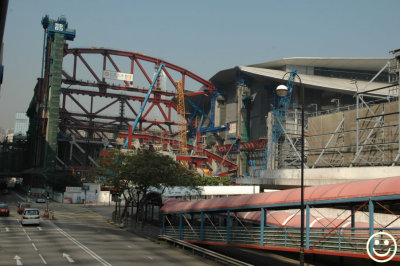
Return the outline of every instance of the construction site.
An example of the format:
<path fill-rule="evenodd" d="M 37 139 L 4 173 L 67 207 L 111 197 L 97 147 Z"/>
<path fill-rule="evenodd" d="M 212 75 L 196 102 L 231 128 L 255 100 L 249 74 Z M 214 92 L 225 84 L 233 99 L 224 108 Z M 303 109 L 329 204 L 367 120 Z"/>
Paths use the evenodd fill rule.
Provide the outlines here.
<path fill-rule="evenodd" d="M 302 156 L 306 178 L 304 184 L 308 186 L 371 178 L 394 176 L 399 170 L 400 145 L 399 132 L 399 80 L 400 50 L 390 51 L 388 58 L 286 58 L 245 66 L 237 66 L 217 72 L 208 80 L 180 66 L 137 52 L 111 50 L 100 47 L 70 48 L 75 38 L 75 31 L 68 28 L 67 20 L 63 17 L 53 20 L 47 16 L 42 19 L 44 34 L 42 66 L 27 113 L 30 121 L 28 135 L 29 164 L 24 164 L 23 176 L 32 181 L 55 175 L 57 171 L 71 171 L 83 177 L 97 168 L 96 160 L 106 149 L 142 149 L 151 147 L 168 154 L 203 175 L 230 176 L 234 182 L 241 184 L 258 184 L 265 188 L 298 187 Z M 276 89 L 279 85 L 286 85 L 286 96 L 280 96 Z M 302 129 L 304 133 L 304 151 L 301 150 Z M 305 102 L 300 101 L 302 91 Z M 4 143 L 3 152 L 8 148 Z"/>

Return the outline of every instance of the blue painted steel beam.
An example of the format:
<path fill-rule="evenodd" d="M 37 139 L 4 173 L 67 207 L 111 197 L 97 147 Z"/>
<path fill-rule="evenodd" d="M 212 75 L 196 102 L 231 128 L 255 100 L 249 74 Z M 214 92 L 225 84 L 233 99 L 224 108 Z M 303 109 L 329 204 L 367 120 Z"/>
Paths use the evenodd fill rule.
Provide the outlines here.
<path fill-rule="evenodd" d="M 179 239 L 182 240 L 183 230 L 183 214 L 180 214 L 179 217 Z"/>
<path fill-rule="evenodd" d="M 229 244 L 230 242 L 230 235 L 231 223 L 230 210 L 228 210 L 227 213 L 227 224 L 226 226 L 227 230 L 226 243 Z"/>
<path fill-rule="evenodd" d="M 374 233 L 374 202 L 371 200 L 369 200 L 369 237 L 371 237 Z M 370 244 L 368 248 L 371 254 L 375 254 L 373 250 L 374 244 Z M 373 238 L 372 241 L 369 243 L 374 243 L 374 242 Z"/>
<path fill-rule="evenodd" d="M 260 221 L 260 246 L 263 246 L 264 242 L 264 235 L 265 219 L 265 209 L 263 208 L 261 208 Z"/>
<path fill-rule="evenodd" d="M 306 204 L 306 250 L 308 250 L 310 246 L 310 205 L 308 204 Z"/>
<path fill-rule="evenodd" d="M 160 65 L 155 76 L 151 85 L 144 100 L 139 112 L 137 115 L 137 116 L 132 127 L 132 136 L 139 121 L 145 107 L 147 103 L 153 89 L 161 72 L 161 71 L 164 66 L 163 62 L 162 64 L 161 62 Z M 125 142 L 123 147 L 126 148 L 128 145 L 128 138 L 126 138 Z"/>
<path fill-rule="evenodd" d="M 204 241 L 204 212 L 201 212 L 201 219 L 200 234 L 200 241 Z"/>
<path fill-rule="evenodd" d="M 166 216 L 164 215 L 162 215 L 162 235 L 165 235 L 165 228 Z"/>

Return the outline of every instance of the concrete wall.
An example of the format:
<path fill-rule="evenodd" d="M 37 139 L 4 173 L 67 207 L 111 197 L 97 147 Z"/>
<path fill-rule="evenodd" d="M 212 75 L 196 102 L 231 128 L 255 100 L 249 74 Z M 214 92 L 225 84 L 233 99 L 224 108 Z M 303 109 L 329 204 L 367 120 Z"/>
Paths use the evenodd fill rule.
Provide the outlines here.
<path fill-rule="evenodd" d="M 305 169 L 304 172 L 304 186 L 313 186 L 331 184 L 353 181 L 360 180 L 380 178 L 396 176 L 400 176 L 400 166 L 384 166 L 380 167 L 357 167 L 327 168 Z M 261 171 L 261 178 L 252 178 L 254 179 L 247 178 L 237 179 L 236 182 L 240 184 L 262 184 L 276 186 L 274 185 L 285 186 L 300 186 L 300 169 L 283 169 L 272 171 L 274 170 Z"/>
<path fill-rule="evenodd" d="M 398 137 L 399 133 L 398 128 L 398 102 L 373 105 L 368 108 L 359 108 L 359 118 L 368 117 L 364 119 L 360 119 L 358 124 L 359 128 L 359 145 L 366 144 L 377 143 L 380 147 L 372 146 L 364 146 L 360 154 L 359 158 L 355 159 L 356 154 L 357 132 L 357 110 L 352 110 L 308 118 L 308 134 L 307 141 L 308 145 L 307 149 L 315 151 L 307 152 L 307 162 L 308 166 L 312 166 L 316 161 L 322 150 L 326 147 L 336 147 L 339 149 L 327 149 L 323 155 L 323 159 L 319 160 L 315 166 L 320 167 L 329 166 L 330 163 L 337 166 L 345 166 L 354 165 L 363 166 L 371 164 L 376 165 L 391 165 L 396 157 L 398 150 Z M 332 135 L 338 127 L 342 119 L 344 119 L 344 123 L 339 129 L 337 134 Z M 367 139 L 370 133 L 371 137 Z M 377 123 L 379 118 L 382 119 Z M 331 142 L 328 143 L 331 138 Z"/>

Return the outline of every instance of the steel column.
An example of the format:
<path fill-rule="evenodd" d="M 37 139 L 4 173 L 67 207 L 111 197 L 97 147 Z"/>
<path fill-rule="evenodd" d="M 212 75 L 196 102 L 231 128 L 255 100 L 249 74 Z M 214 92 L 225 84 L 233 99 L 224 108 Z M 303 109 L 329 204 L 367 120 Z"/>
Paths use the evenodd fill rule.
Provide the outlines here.
<path fill-rule="evenodd" d="M 369 236 L 371 237 L 374 233 L 374 204 L 372 200 L 370 198 L 369 203 Z M 370 250 L 371 254 L 375 254 L 374 253 L 373 249 L 374 245 L 371 245 L 367 248 Z M 373 243 L 374 241 L 372 240 L 371 242 Z"/>
<path fill-rule="evenodd" d="M 182 233 L 183 227 L 182 229 L 183 221 L 183 214 L 179 214 L 179 239 L 182 240 L 182 234 L 183 232 Z"/>
<path fill-rule="evenodd" d="M 262 208 L 261 209 L 260 216 L 261 214 L 260 221 L 260 246 L 263 246 L 264 242 L 264 235 L 265 219 L 265 210 L 266 209 Z"/>
<path fill-rule="evenodd" d="M 201 212 L 201 218 L 200 233 L 200 241 L 203 241 L 204 239 L 204 212 Z"/>
<path fill-rule="evenodd" d="M 310 246 L 310 208 L 309 204 L 306 204 L 306 250 L 308 250 Z"/>
<path fill-rule="evenodd" d="M 230 242 L 230 237 L 231 223 L 230 210 L 228 210 L 227 213 L 227 226 L 226 224 L 227 232 L 226 241 L 228 245 Z"/>
<path fill-rule="evenodd" d="M 162 215 L 162 235 L 165 235 L 165 221 L 166 223 L 165 215 Z"/>

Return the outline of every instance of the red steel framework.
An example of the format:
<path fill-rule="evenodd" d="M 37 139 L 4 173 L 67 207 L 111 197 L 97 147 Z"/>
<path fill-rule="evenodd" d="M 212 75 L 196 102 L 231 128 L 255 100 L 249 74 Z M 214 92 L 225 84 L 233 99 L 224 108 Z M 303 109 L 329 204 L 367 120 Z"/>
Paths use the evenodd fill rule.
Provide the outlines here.
<path fill-rule="evenodd" d="M 111 132 L 116 133 L 127 130 L 130 122 L 135 117 L 127 117 L 124 113 L 126 107 L 136 117 L 139 108 L 133 103 L 137 102 L 142 105 L 149 88 L 140 87 L 129 81 L 123 81 L 118 85 L 108 83 L 103 76 L 103 71 L 111 69 L 115 71 L 129 73 L 135 76 L 141 74 L 150 86 L 152 82 L 151 75 L 148 70 L 144 67 L 144 63 L 152 63 L 155 68 L 161 63 L 165 65 L 163 69 L 168 81 L 174 87 L 175 91 L 162 90 L 158 81 L 155 89 L 152 93 L 138 126 L 138 131 L 147 131 L 156 129 L 173 133 L 172 127 L 180 125 L 172 118 L 172 113 L 177 111 L 177 81 L 172 77 L 178 75 L 186 97 L 215 92 L 214 84 L 183 68 L 160 59 L 133 52 L 129 52 L 105 49 L 96 49 L 76 48 L 70 49 L 66 46 L 64 53 L 66 58 L 72 56 L 73 60 L 72 69 L 66 69 L 65 64 L 62 71 L 63 79 L 62 98 L 62 105 L 60 111 L 61 120 L 60 127 L 63 131 L 68 129 L 81 136 L 80 130 L 87 131 L 89 136 L 97 135 L 103 137 L 101 132 Z M 187 93 L 186 81 L 189 77 L 201 86 L 203 91 Z M 94 103 L 100 97 L 112 99 L 112 101 L 95 110 Z M 93 64 L 85 57 L 89 55 L 98 57 L 97 63 L 102 61 L 101 74 L 97 64 Z M 119 66 L 117 61 L 122 59 L 131 62 L 129 71 Z M 118 115 L 111 115 L 104 112 L 119 104 L 120 111 Z M 78 111 L 67 110 L 66 100 L 71 100 L 78 107 Z M 83 104 L 75 95 L 84 95 L 90 97 L 90 103 Z M 149 118 L 149 114 L 153 111 L 158 111 L 162 115 L 157 120 Z M 78 75 L 82 70 L 80 66 L 90 75 L 84 80 Z"/>
<path fill-rule="evenodd" d="M 90 141 L 98 139 L 111 139 L 111 132 L 114 138 L 128 136 L 129 126 L 137 116 L 152 83 L 153 70 L 158 68 L 160 64 L 164 64 L 163 71 L 165 79 L 169 86 L 169 90 L 163 87 L 159 77 L 140 119 L 134 136 L 129 137 L 143 139 L 143 133 L 154 142 L 163 142 L 166 138 L 170 142 L 179 143 L 175 140 L 180 126 L 178 108 L 178 85 L 183 90 L 185 97 L 197 97 L 203 94 L 211 95 L 216 90 L 213 84 L 188 70 L 160 59 L 133 52 L 120 51 L 107 49 L 71 48 L 66 45 L 64 49 L 64 60 L 62 74 L 61 103 L 60 110 L 60 132 L 66 136 L 70 135 Z M 220 156 L 204 150 L 200 156 L 184 156 L 178 157 L 179 160 L 186 161 L 193 167 L 197 167 L 213 160 L 220 160 Z M 105 79 L 103 75 L 105 70 L 132 74 L 134 81 Z M 229 172 L 236 169 L 236 165 L 228 161 L 224 164 Z M 187 127 L 197 128 L 195 118 L 192 124 Z M 166 137 L 162 139 L 155 136 L 161 132 Z M 188 145 L 188 149 L 199 150 L 196 148 Z M 195 92 L 188 90 L 189 85 L 191 90 L 201 88 Z M 186 105 L 187 110 L 191 111 L 190 106 Z M 137 79 L 143 83 L 138 84 Z M 79 97 L 85 98 L 83 102 Z M 71 102 L 74 108 L 70 108 Z"/>

